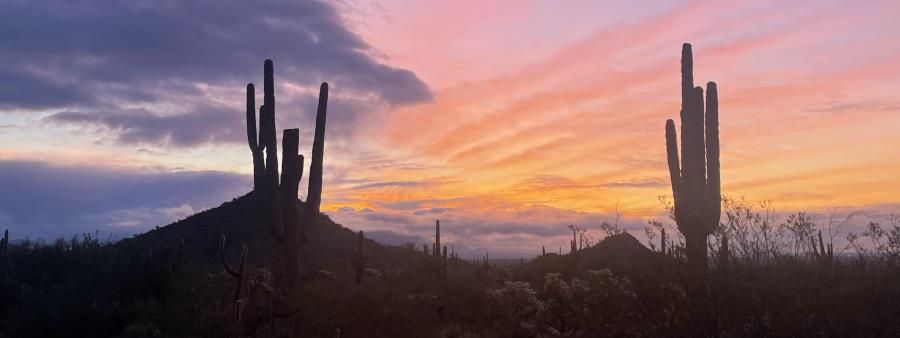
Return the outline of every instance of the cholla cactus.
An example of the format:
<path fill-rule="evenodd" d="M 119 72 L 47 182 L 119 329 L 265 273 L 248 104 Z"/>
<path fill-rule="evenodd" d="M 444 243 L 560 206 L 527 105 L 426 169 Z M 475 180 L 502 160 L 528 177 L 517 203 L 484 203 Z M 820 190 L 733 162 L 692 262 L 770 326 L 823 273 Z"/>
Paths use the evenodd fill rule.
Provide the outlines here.
<path fill-rule="evenodd" d="M 590 336 L 634 336 L 633 332 L 628 331 L 633 329 L 640 325 L 639 313 L 634 310 L 639 308 L 639 301 L 630 281 L 624 277 L 615 276 L 609 269 L 588 271 L 586 279 L 573 279 L 572 284 L 573 299 L 580 303 L 575 308 L 582 312 L 576 314 L 582 326 L 586 328 Z M 626 331 L 617 331 L 624 328 Z"/>
<path fill-rule="evenodd" d="M 499 330 L 504 331 L 502 335 L 509 336 L 532 336 L 542 328 L 540 327 L 546 308 L 546 304 L 537 297 L 536 291 L 532 289 L 529 283 L 518 281 L 506 281 L 501 289 L 489 291 L 489 297 L 496 311 L 495 314 L 498 317 L 496 323 L 500 325 Z"/>

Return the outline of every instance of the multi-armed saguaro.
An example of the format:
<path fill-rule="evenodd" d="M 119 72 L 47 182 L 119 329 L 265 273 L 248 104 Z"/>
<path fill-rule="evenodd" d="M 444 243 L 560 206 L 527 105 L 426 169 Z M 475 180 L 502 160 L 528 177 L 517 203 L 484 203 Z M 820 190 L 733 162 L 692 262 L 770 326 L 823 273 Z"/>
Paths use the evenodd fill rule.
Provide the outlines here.
<path fill-rule="evenodd" d="M 665 129 L 668 163 L 674 199 L 674 215 L 679 229 L 685 236 L 689 273 L 695 281 L 703 277 L 707 268 L 707 238 L 719 224 L 721 208 L 717 88 L 714 82 L 707 82 L 706 106 L 704 111 L 703 87 L 694 87 L 693 76 L 693 65 L 691 45 L 685 43 L 682 50 L 681 69 L 682 106 L 680 114 L 681 120 L 681 162 L 679 159 L 674 120 L 667 120 Z"/>
<path fill-rule="evenodd" d="M 246 100 L 247 134 L 254 164 L 254 198 L 260 207 L 261 217 L 269 234 L 277 243 L 272 260 L 273 285 L 277 292 L 296 287 L 299 276 L 299 261 L 300 245 L 306 240 L 302 229 L 314 223 L 320 212 L 324 147 L 324 140 L 328 93 L 328 84 L 323 82 L 320 88 L 314 135 L 307 200 L 303 210 L 299 210 L 297 201 L 298 195 L 298 185 L 302 177 L 304 158 L 298 153 L 299 145 L 299 129 L 284 129 L 282 139 L 282 168 L 279 180 L 275 118 L 274 69 L 272 60 L 266 60 L 264 64 L 264 72 L 263 105 L 259 107 L 258 130 L 255 108 L 255 89 L 252 83 L 247 85 Z"/>

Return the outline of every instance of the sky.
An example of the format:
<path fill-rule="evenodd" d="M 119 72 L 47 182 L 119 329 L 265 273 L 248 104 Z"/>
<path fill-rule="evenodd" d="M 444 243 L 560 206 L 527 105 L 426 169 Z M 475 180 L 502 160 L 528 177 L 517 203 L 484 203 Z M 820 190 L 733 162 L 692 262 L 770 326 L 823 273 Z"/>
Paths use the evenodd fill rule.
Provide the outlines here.
<path fill-rule="evenodd" d="M 326 141 L 323 212 L 348 228 L 364 230 L 389 243 L 430 241 L 435 220 L 441 219 L 443 240 L 468 254 L 517 257 L 568 245 L 570 223 L 586 228 L 599 239 L 599 224 L 620 215 L 619 224 L 639 237 L 650 218 L 667 221 L 660 197 L 671 196 L 665 159 L 664 120 L 677 117 L 680 104 L 679 56 L 682 42 L 693 44 L 695 82 L 715 81 L 719 88 L 722 184 L 725 196 L 771 201 L 781 214 L 807 210 L 822 220 L 828 208 L 853 217 L 851 229 L 900 211 L 900 98 L 900 26 L 895 17 L 900 5 L 897 1 L 412 1 L 211 1 L 55 2 L 9 1 L 0 6 L 0 172 L 0 227 L 11 229 L 14 238 L 53 238 L 94 231 L 120 238 L 166 224 L 240 196 L 252 187 L 252 165 L 245 134 L 244 87 L 249 81 L 261 86 L 263 59 L 275 60 L 277 128 L 301 128 L 301 151 L 309 156 L 318 84 L 326 80 L 331 86 Z"/>

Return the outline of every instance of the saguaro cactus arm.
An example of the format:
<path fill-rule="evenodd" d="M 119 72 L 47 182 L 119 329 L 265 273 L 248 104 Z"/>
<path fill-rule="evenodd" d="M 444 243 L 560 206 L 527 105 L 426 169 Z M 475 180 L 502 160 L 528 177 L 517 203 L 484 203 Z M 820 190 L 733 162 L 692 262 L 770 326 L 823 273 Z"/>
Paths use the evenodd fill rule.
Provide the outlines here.
<path fill-rule="evenodd" d="M 278 186 L 278 163 L 276 139 L 275 116 L 274 76 L 274 68 L 272 60 L 268 59 L 264 61 L 264 98 L 263 107 L 260 112 L 260 120 L 266 124 L 260 124 L 260 142 L 264 144 L 266 155 L 266 172 L 267 184 L 273 189 Z"/>
<path fill-rule="evenodd" d="M 713 228 L 718 225 L 720 219 L 721 209 L 720 155 L 718 123 L 718 109 L 717 86 L 715 82 L 707 82 L 705 128 L 705 132 L 707 175 L 706 190 L 707 214 L 709 218 L 707 221 Z"/>
<path fill-rule="evenodd" d="M 320 211 L 321 196 L 323 183 L 322 179 L 323 169 L 324 145 L 328 95 L 328 83 L 321 83 L 317 111 L 311 162 L 310 169 L 305 215 L 309 215 L 309 217 L 314 217 L 318 215 Z"/>
<path fill-rule="evenodd" d="M 676 203 L 679 201 L 679 195 L 681 184 L 681 170 L 678 152 L 677 135 L 674 122 L 671 118 L 666 121 L 665 132 L 668 164 L 673 194 L 674 199 Z"/>
<path fill-rule="evenodd" d="M 248 83 L 246 90 L 246 111 L 247 133 L 249 146 L 252 152 L 259 151 L 256 121 L 255 102 L 255 89 L 253 83 Z"/>

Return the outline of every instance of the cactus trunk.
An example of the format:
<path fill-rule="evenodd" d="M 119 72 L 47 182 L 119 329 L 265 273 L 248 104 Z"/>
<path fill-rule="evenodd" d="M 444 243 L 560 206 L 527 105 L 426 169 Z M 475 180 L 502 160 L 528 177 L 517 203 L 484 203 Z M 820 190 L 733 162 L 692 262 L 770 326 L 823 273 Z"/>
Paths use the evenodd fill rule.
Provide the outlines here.
<path fill-rule="evenodd" d="M 321 197 L 323 182 L 322 176 L 323 172 L 323 165 L 325 134 L 325 128 L 327 111 L 328 87 L 328 83 L 322 83 L 320 89 L 315 128 L 309 179 L 305 215 L 307 215 L 312 219 L 319 214 L 320 210 Z"/>

